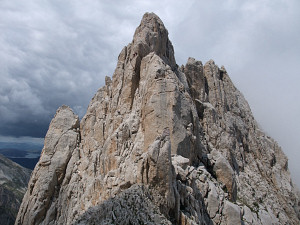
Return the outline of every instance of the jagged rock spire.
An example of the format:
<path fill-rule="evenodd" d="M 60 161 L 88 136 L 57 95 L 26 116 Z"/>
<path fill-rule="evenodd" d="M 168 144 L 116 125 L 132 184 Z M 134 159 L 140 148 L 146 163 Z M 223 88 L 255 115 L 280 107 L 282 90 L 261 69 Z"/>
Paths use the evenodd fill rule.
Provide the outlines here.
<path fill-rule="evenodd" d="M 34 171 L 21 207 L 16 224 L 174 224 L 229 224 L 299 224 L 299 197 L 292 186 L 287 166 L 287 159 L 275 141 L 268 137 L 258 128 L 247 102 L 231 81 L 225 69 L 219 67 L 211 60 L 203 66 L 201 62 L 190 58 L 185 66 L 180 69 L 176 66 L 172 44 L 168 39 L 168 33 L 160 19 L 154 13 L 146 13 L 135 33 L 133 41 L 121 51 L 112 81 L 107 76 L 104 88 L 100 88 L 90 103 L 78 129 L 78 117 L 74 115 L 68 107 L 61 108 L 51 123 L 45 142 L 45 147 L 38 165 Z"/>
<path fill-rule="evenodd" d="M 132 48 L 134 56 L 140 56 L 141 58 L 145 56 L 151 52 L 153 52 L 160 57 L 169 65 L 173 68 L 177 65 L 176 64 L 174 56 L 174 52 L 172 44 L 168 37 L 168 32 L 160 18 L 156 14 L 152 13 L 145 13 L 140 24 L 136 30 L 134 36 L 132 43 Z"/>
<path fill-rule="evenodd" d="M 62 105 L 57 111 L 55 116 L 51 122 L 45 138 L 45 143 L 38 163 L 32 173 L 27 192 L 24 197 L 23 203 L 20 208 L 18 216 L 16 219 L 16 224 L 49 224 L 53 212 L 51 207 L 53 199 L 59 194 L 59 189 L 66 177 L 66 168 L 73 153 L 79 142 L 79 117 L 73 113 L 73 111 L 68 106 Z"/>
<path fill-rule="evenodd" d="M 174 52 L 172 44 L 168 37 L 168 32 L 163 23 L 158 16 L 153 13 L 145 13 L 141 22 L 135 32 L 132 42 L 123 48 L 118 58 L 118 64 L 113 76 L 113 89 L 117 90 L 119 91 L 111 93 L 113 94 L 115 109 L 120 108 L 120 104 L 122 104 L 121 114 L 127 113 L 131 110 L 134 96 L 139 85 L 141 69 L 141 60 L 151 52 L 158 56 L 168 65 L 174 70 L 176 68 L 176 64 L 174 56 Z"/>

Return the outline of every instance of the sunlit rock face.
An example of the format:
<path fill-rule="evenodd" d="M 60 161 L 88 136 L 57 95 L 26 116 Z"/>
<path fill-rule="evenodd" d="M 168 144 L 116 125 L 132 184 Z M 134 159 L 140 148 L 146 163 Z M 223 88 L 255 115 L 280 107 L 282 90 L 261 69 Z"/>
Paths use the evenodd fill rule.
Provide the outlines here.
<path fill-rule="evenodd" d="M 168 37 L 168 32 L 159 18 L 154 13 L 146 13 L 136 31 L 132 42 L 121 50 L 115 71 L 112 78 L 106 77 L 105 86 L 99 89 L 89 104 L 86 114 L 80 122 L 69 107 L 64 106 L 59 108 L 49 127 L 40 161 L 34 171 L 30 181 L 15 224 L 231 224 L 299 224 L 299 198 L 290 178 L 287 159 L 276 142 L 261 131 L 253 117 L 248 103 L 232 83 L 224 67 L 220 68 L 211 60 L 204 65 L 199 61 L 189 57 L 186 65 L 179 68 L 175 62 L 173 46 Z"/>

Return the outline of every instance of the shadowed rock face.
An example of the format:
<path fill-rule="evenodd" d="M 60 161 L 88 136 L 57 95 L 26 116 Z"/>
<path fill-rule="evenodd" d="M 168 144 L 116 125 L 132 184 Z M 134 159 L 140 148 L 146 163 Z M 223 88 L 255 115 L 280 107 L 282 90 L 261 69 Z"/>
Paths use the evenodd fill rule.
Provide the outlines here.
<path fill-rule="evenodd" d="M 136 31 L 132 42 L 121 50 L 113 79 L 106 77 L 104 87 L 100 88 L 90 103 L 86 114 L 80 123 L 77 116 L 66 105 L 60 108 L 51 122 L 40 161 L 33 173 L 17 219 L 16 224 L 172 224 L 299 224 L 299 197 L 292 183 L 287 166 L 287 159 L 276 142 L 260 130 L 243 95 L 234 87 L 224 67 L 220 68 L 211 60 L 204 65 L 199 61 L 189 57 L 187 64 L 180 68 L 176 65 L 173 47 L 168 37 L 168 33 L 161 20 L 154 13 L 146 13 Z"/>
<path fill-rule="evenodd" d="M 0 154 L 0 224 L 7 225 L 14 224 L 16 217 L 24 195 L 25 194 L 27 185 L 30 177 L 31 171 L 13 162 Z"/>

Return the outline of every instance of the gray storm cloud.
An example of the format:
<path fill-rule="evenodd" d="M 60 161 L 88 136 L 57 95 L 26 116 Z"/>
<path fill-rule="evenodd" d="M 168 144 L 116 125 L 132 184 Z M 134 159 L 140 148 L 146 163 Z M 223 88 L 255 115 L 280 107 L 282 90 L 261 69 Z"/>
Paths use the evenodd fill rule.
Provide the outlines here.
<path fill-rule="evenodd" d="M 219 66 L 224 65 L 236 85 L 248 100 L 256 118 L 266 132 L 277 140 L 290 159 L 290 168 L 296 182 L 300 184 L 298 160 L 300 156 L 300 106 L 299 99 L 300 73 L 298 67 L 300 59 L 300 2 L 296 0 L 284 1 L 280 0 L 226 1 L 188 1 L 190 2 L 161 0 L 149 1 L 52 1 L 22 0 L 11 1 L 5 0 L 0 2 L 0 69 L 0 136 L 18 136 L 43 137 L 51 119 L 58 107 L 63 104 L 69 105 L 81 116 L 85 113 L 86 107 L 96 90 L 103 85 L 105 75 L 111 76 L 116 65 L 117 57 L 123 46 L 130 42 L 144 12 L 153 11 L 161 17 L 169 31 L 170 38 L 173 43 L 178 64 L 184 64 L 189 56 L 205 62 L 212 58 Z"/>

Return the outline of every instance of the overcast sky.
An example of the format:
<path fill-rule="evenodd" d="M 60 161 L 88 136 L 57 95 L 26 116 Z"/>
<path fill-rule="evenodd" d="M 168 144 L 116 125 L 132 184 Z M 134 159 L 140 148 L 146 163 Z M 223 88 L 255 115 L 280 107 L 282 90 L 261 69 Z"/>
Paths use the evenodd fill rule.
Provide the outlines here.
<path fill-rule="evenodd" d="M 237 0 L 189 1 L 154 0 L 150 1 L 73 0 L 67 1 L 51 0 L 1 0 L 0 8 L 0 142 L 41 142 L 51 119 L 60 105 L 66 104 L 72 107 L 77 114 L 83 116 L 92 97 L 103 84 L 105 75 L 112 76 L 121 49 L 131 41 L 135 30 L 145 12 L 155 12 L 163 21 L 169 32 L 169 37 L 173 43 L 177 65 L 185 64 L 189 56 L 193 57 L 204 62 L 213 59 L 219 66 L 224 65 L 234 83 L 247 99 L 257 120 L 263 129 L 278 141 L 289 158 L 289 166 L 295 180 L 300 187 L 300 140 L 300 0 L 261 0 L 241 1 Z"/>

